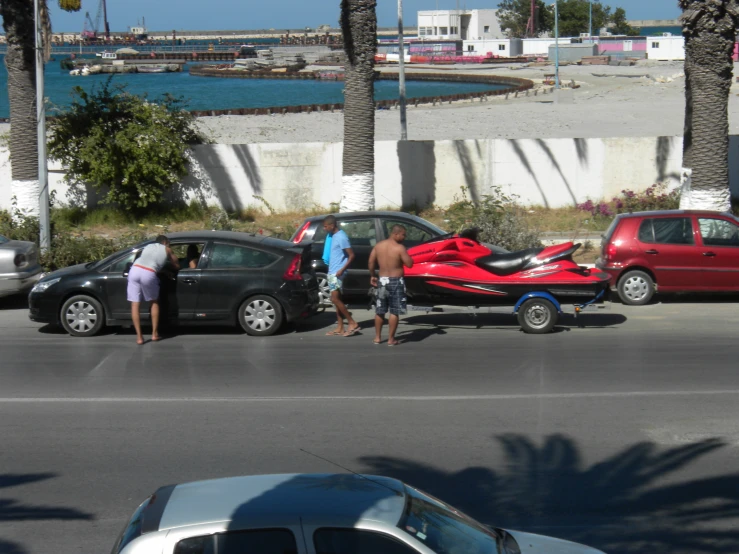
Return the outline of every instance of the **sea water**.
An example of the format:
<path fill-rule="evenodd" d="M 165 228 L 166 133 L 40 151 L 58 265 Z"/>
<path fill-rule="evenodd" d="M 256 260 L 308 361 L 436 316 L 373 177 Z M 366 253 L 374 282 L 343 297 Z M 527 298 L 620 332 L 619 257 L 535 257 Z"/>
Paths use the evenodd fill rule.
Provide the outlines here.
<path fill-rule="evenodd" d="M 186 68 L 180 73 L 148 74 L 113 74 L 112 85 L 124 85 L 129 93 L 145 96 L 154 101 L 167 93 L 186 99 L 189 110 L 213 110 L 332 103 L 342 103 L 344 83 L 339 81 L 253 79 L 234 79 L 191 76 Z M 72 89 L 78 86 L 89 92 L 95 87 L 103 85 L 111 76 L 106 74 L 83 76 L 70 76 L 68 70 L 61 69 L 58 61 L 51 61 L 46 65 L 44 94 L 47 99 L 50 116 L 72 103 Z M 406 81 L 407 98 L 476 92 L 504 88 L 506 85 L 493 85 L 481 83 Z M 398 98 L 398 81 L 377 81 L 375 85 L 375 96 L 377 100 Z M 9 118 L 9 104 L 7 90 L 7 72 L 3 62 L 0 71 L 0 118 Z"/>

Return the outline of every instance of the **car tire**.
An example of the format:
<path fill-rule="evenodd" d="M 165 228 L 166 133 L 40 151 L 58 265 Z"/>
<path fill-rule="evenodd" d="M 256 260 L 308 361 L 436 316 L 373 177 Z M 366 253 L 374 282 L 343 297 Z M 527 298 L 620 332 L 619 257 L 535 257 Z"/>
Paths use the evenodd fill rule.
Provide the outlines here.
<path fill-rule="evenodd" d="M 525 301 L 520 307 L 517 314 L 518 321 L 523 331 L 530 334 L 542 334 L 549 333 L 557 323 L 559 314 L 552 302 L 543 298 L 532 298 Z"/>
<path fill-rule="evenodd" d="M 105 317 L 104 310 L 99 301 L 92 297 L 87 295 L 76 295 L 65 301 L 60 311 L 60 321 L 62 326 L 66 332 L 73 336 L 80 337 L 90 337 L 99 333 L 105 325 Z"/>
<path fill-rule="evenodd" d="M 238 317 L 243 330 L 249 335 L 254 336 L 268 336 L 272 335 L 278 331 L 282 325 L 283 319 L 283 315 L 282 308 L 278 301 L 269 296 L 263 295 L 256 295 L 245 300 L 239 308 Z"/>
<path fill-rule="evenodd" d="M 633 270 L 625 273 L 618 281 L 617 290 L 620 299 L 623 304 L 628 305 L 636 306 L 648 304 L 654 296 L 655 290 L 655 285 L 651 276 L 646 272 L 639 270 Z"/>
<path fill-rule="evenodd" d="M 328 275 L 324 273 L 316 273 L 316 278 L 318 283 L 319 293 L 319 307 L 327 307 L 332 306 L 331 297 L 330 291 L 328 283 Z"/>

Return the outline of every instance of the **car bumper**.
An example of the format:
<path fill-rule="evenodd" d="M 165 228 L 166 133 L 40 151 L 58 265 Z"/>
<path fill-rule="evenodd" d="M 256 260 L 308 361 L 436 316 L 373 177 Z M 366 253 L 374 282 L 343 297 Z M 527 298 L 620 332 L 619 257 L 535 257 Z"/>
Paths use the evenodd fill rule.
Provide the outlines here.
<path fill-rule="evenodd" d="M 10 273 L 6 274 L 0 274 L 0 297 L 8 296 L 28 292 L 39 281 L 42 275 L 42 269 L 39 267 L 31 271 L 27 272 Z"/>
<path fill-rule="evenodd" d="M 28 297 L 29 311 L 29 319 L 35 322 L 56 324 L 58 320 L 57 300 L 46 293 L 35 293 L 31 292 Z"/>
<path fill-rule="evenodd" d="M 299 290 L 285 291 L 282 297 L 286 320 L 290 322 L 306 318 L 311 316 L 317 313 L 319 306 L 319 296 L 317 287 L 308 289 L 304 288 Z"/>
<path fill-rule="evenodd" d="M 620 264 L 609 264 L 604 262 L 602 258 L 598 258 L 595 264 L 595 268 L 609 275 L 610 277 L 610 288 L 612 289 L 616 287 L 619 278 L 624 269 Z"/>

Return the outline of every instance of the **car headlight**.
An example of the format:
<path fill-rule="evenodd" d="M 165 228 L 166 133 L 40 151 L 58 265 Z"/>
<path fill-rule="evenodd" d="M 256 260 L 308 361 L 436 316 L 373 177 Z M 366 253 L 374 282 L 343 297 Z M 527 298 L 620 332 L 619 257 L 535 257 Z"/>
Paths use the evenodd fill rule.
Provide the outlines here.
<path fill-rule="evenodd" d="M 31 292 L 34 293 L 39 293 L 43 292 L 53 285 L 59 282 L 61 278 L 57 278 L 46 281 L 38 282 L 33 288 Z"/>

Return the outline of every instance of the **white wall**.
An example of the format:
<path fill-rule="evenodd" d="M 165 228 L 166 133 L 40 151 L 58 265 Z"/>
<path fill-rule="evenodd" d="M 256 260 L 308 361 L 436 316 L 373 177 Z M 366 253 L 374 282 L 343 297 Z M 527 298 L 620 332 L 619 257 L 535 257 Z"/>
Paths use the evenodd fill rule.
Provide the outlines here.
<path fill-rule="evenodd" d="M 682 156 L 682 137 L 599 138 L 597 139 L 532 139 L 518 140 L 490 139 L 455 141 L 382 141 L 376 143 L 376 204 L 379 208 L 434 204 L 443 207 L 453 202 L 464 185 L 474 198 L 486 194 L 494 186 L 500 186 L 527 204 L 548 206 L 553 208 L 570 206 L 588 200 L 611 199 L 624 189 L 643 190 L 660 180 L 678 187 Z M 180 193 L 185 198 L 197 198 L 232 211 L 261 203 L 255 196 L 263 197 L 277 210 L 298 210 L 318 206 L 327 207 L 341 198 L 342 143 L 315 143 L 281 144 L 262 143 L 249 145 L 203 145 L 195 149 L 193 174 L 184 179 Z M 734 195 L 739 197 L 739 161 L 739 137 L 731 137 L 730 178 Z M 50 164 L 50 186 L 59 201 L 68 201 L 68 188 L 63 182 L 60 167 Z M 10 166 L 7 150 L 0 150 L 0 182 L 10 183 Z M 0 187 L 0 208 L 11 208 L 10 186 Z"/>
<path fill-rule="evenodd" d="M 469 39 L 487 39 L 506 38 L 501 29 L 497 16 L 497 10 L 491 9 L 485 9 L 481 10 L 471 10 L 472 15 L 469 28 Z M 487 26 L 489 31 L 484 31 Z"/>
<path fill-rule="evenodd" d="M 655 36 L 651 37 L 647 37 L 647 58 L 651 60 L 666 61 L 681 60 L 685 60 L 684 39 L 682 36 L 671 36 L 667 37 L 661 36 Z"/>
<path fill-rule="evenodd" d="M 523 55 L 531 55 L 538 54 L 544 57 L 548 56 L 549 46 L 555 45 L 558 41 L 560 45 L 565 44 L 571 44 L 571 38 L 560 38 L 556 40 L 553 38 L 525 38 L 523 41 Z"/>
<path fill-rule="evenodd" d="M 484 39 L 482 40 L 465 40 L 463 43 L 463 54 L 466 56 L 484 56 L 489 52 L 494 56 L 507 57 L 511 57 L 511 39 Z"/>
<path fill-rule="evenodd" d="M 458 15 L 470 15 L 470 21 L 468 29 L 468 38 L 475 40 L 484 39 L 506 38 L 500 27 L 496 9 L 483 9 L 481 10 L 443 10 L 421 11 L 417 12 L 419 35 L 429 39 L 459 39 L 461 23 Z M 458 32 L 454 33 L 452 28 L 456 28 Z M 432 33 L 428 33 L 429 28 L 433 29 Z M 442 28 L 446 28 L 446 33 L 442 32 Z M 426 28 L 422 33 L 420 28 Z M 487 26 L 489 31 L 484 32 Z"/>

